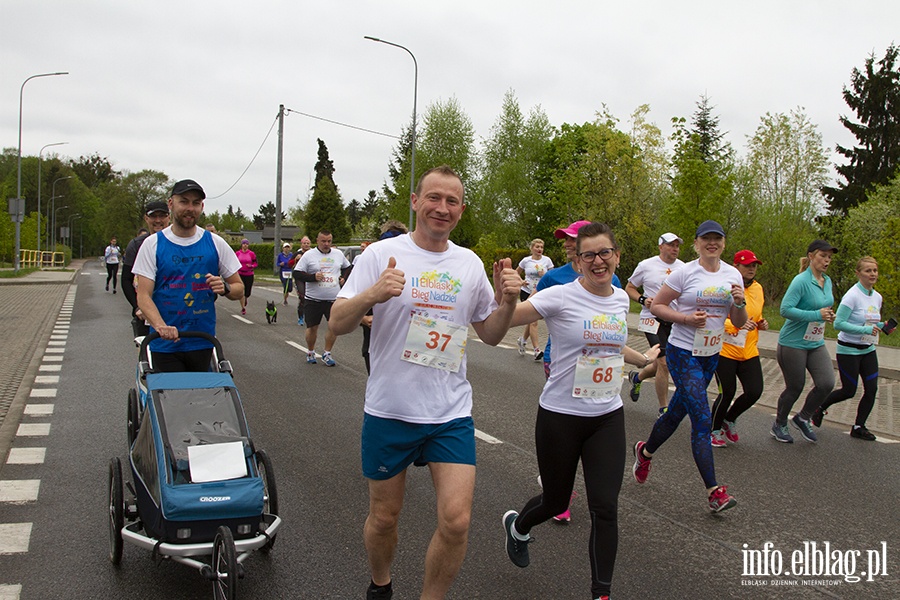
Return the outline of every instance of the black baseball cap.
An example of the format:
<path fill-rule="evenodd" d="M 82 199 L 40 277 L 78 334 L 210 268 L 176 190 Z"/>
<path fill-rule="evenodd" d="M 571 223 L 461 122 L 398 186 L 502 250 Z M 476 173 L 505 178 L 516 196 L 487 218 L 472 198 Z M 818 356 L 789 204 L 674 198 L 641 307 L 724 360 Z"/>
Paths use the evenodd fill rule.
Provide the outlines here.
<path fill-rule="evenodd" d="M 205 199 L 205 192 L 201 186 L 193 180 L 186 179 L 177 182 L 173 187 L 172 194 L 170 195 L 181 195 L 189 191 L 194 190 L 200 192 L 201 199 Z"/>
<path fill-rule="evenodd" d="M 838 252 L 838 249 L 826 241 L 819 239 L 814 241 L 809 245 L 807 250 L 807 254 L 820 250 L 825 251 L 830 251 L 834 253 Z"/>
<path fill-rule="evenodd" d="M 145 214 L 148 215 L 159 212 L 163 212 L 169 215 L 169 211 L 167 203 L 163 201 L 153 201 L 148 203 L 145 207 Z"/>

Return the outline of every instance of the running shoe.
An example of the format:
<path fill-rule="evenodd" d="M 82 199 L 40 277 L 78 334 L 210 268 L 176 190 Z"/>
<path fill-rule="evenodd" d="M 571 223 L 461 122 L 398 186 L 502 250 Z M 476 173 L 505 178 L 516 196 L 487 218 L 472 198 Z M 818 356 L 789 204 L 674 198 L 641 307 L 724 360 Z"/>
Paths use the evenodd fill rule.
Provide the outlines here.
<path fill-rule="evenodd" d="M 330 352 L 325 352 L 322 357 L 323 359 L 324 364 L 329 367 L 333 367 L 336 366 L 336 362 L 334 361 Z"/>
<path fill-rule="evenodd" d="M 635 461 L 633 467 L 633 473 L 635 480 L 639 483 L 645 483 L 649 475 L 651 464 L 651 459 L 645 458 L 642 451 L 646 444 L 642 441 L 638 441 L 633 448 L 633 452 L 635 457 Z"/>
<path fill-rule="evenodd" d="M 720 512 L 733 507 L 737 504 L 736 500 L 731 496 L 727 494 L 727 489 L 725 485 L 720 485 L 709 494 L 709 499 L 708 503 L 709 509 L 713 512 Z"/>
<path fill-rule="evenodd" d="M 722 429 L 728 441 L 735 443 L 739 441 L 739 436 L 736 429 L 736 424 L 732 421 L 724 420 L 723 422 Z"/>
<path fill-rule="evenodd" d="M 515 537 L 513 533 L 513 526 L 518 514 L 515 510 L 510 510 L 505 513 L 502 520 L 506 538 L 506 547 L 507 553 L 511 561 L 517 566 L 521 568 L 527 567 L 530 561 L 529 557 L 528 544 L 534 539 L 529 535 L 527 540 L 520 540 Z"/>
<path fill-rule="evenodd" d="M 298 324 L 299 326 L 303 326 L 304 325 L 304 321 L 302 317 L 298 319 Z"/>
<path fill-rule="evenodd" d="M 658 418 L 663 416 L 667 411 L 667 406 L 665 407 L 660 407 L 658 413 Z"/>
<path fill-rule="evenodd" d="M 315 364 L 317 363 L 316 359 L 315 352 L 311 351 L 307 353 L 307 363 L 310 364 Z"/>
<path fill-rule="evenodd" d="M 851 437 L 868 441 L 874 441 L 877 439 L 875 435 L 870 432 L 865 426 L 854 426 L 849 433 Z"/>
<path fill-rule="evenodd" d="M 543 350 L 542 350 L 538 348 L 534 348 L 533 352 L 534 356 L 534 361 L 541 361 L 543 358 L 544 354 Z"/>
<path fill-rule="evenodd" d="M 518 352 L 520 356 L 524 356 L 526 352 L 525 340 L 521 337 L 517 339 Z"/>
<path fill-rule="evenodd" d="M 724 431 L 721 429 L 713 430 L 710 435 L 710 440 L 712 448 L 717 448 L 726 447 L 727 444 Z"/>
<path fill-rule="evenodd" d="M 639 400 L 641 387 L 642 383 L 639 378 L 639 374 L 637 370 L 633 370 L 628 373 L 628 379 L 631 384 L 630 397 L 633 402 L 637 402 Z"/>
<path fill-rule="evenodd" d="M 242 308 L 241 311 L 241 315 L 246 315 L 246 308 Z"/>
<path fill-rule="evenodd" d="M 809 422 L 800 418 L 799 415 L 795 415 L 790 421 L 800 432 L 803 438 L 810 442 L 816 443 L 818 438 L 810 426 Z"/>
<path fill-rule="evenodd" d="M 793 439 L 789 432 L 787 425 L 779 425 L 776 421 L 771 428 L 770 432 L 773 437 L 780 442 L 787 443 L 793 443 Z"/>
<path fill-rule="evenodd" d="M 563 523 L 567 523 L 571 521 L 571 517 L 570 508 L 572 503 L 577 495 L 577 493 L 573 490 L 570 497 L 569 507 L 562 513 L 553 517 L 554 521 Z"/>
<path fill-rule="evenodd" d="M 366 592 L 366 600 L 392 600 L 392 586 L 390 582 L 384 586 L 376 586 L 372 581 Z"/>
<path fill-rule="evenodd" d="M 821 427 L 824 416 L 828 412 L 821 409 L 822 408 L 817 408 L 810 420 L 815 427 Z"/>
<path fill-rule="evenodd" d="M 118 293 L 117 292 L 116 288 L 114 288 L 112 293 L 114 294 Z"/>
<path fill-rule="evenodd" d="M 105 288 L 105 292 L 106 290 L 108 293 L 109 289 L 109 285 L 107 284 Z"/>

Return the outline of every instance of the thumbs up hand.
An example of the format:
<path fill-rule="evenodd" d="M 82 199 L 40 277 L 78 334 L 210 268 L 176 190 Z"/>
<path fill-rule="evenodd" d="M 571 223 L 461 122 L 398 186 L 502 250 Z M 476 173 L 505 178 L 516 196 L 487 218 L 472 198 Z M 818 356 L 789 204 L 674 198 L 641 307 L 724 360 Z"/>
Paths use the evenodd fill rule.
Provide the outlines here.
<path fill-rule="evenodd" d="M 373 287 L 372 290 L 376 298 L 376 303 L 381 303 L 386 301 L 393 297 L 400 296 L 405 286 L 405 275 L 403 271 L 396 269 L 396 259 L 391 256 L 385 269 Z"/>
<path fill-rule="evenodd" d="M 495 297 L 498 303 L 516 304 L 521 288 L 523 282 L 517 271 L 512 268 L 512 263 L 510 258 L 505 258 L 493 264 L 493 274 L 495 293 Z"/>

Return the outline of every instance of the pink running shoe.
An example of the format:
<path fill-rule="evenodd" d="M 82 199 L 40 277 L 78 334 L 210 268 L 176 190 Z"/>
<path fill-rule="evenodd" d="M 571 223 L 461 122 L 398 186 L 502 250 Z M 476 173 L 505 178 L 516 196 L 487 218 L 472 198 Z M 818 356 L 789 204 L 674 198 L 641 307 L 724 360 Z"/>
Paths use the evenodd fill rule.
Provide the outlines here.
<path fill-rule="evenodd" d="M 635 459 L 633 467 L 633 472 L 635 480 L 639 483 L 644 483 L 648 478 L 651 466 L 651 459 L 645 458 L 642 453 L 642 451 L 646 444 L 642 441 L 638 441 L 633 448 Z"/>
<path fill-rule="evenodd" d="M 567 508 L 564 512 L 557 515 L 553 517 L 553 520 L 557 522 L 567 523 L 571 521 L 571 517 L 570 508 Z M 570 497 L 570 501 L 569 505 L 571 508 L 571 505 L 577 495 L 577 493 L 573 490 Z"/>
<path fill-rule="evenodd" d="M 728 495 L 726 486 L 720 484 L 713 492 L 709 494 L 709 500 L 708 505 L 710 510 L 714 512 L 720 512 L 733 507 L 738 503 L 736 501 L 732 496 Z"/>
<path fill-rule="evenodd" d="M 727 446 L 725 435 L 722 429 L 717 430 L 713 430 L 710 435 L 710 440 L 712 448 L 719 448 Z"/>
<path fill-rule="evenodd" d="M 735 422 L 731 422 L 724 420 L 722 425 L 722 429 L 728 441 L 736 444 L 739 440 L 739 436 L 737 432 Z"/>

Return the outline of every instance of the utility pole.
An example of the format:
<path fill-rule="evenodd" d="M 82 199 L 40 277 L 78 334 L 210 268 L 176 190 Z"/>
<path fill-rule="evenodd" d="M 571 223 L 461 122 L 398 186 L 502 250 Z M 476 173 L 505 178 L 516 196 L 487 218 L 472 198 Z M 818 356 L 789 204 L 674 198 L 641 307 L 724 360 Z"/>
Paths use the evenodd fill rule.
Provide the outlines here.
<path fill-rule="evenodd" d="M 278 255 L 281 251 L 281 223 L 283 160 L 283 143 L 284 117 L 285 109 L 283 104 L 279 105 L 278 122 L 277 164 L 276 172 L 275 222 L 274 229 L 273 258 L 273 271 L 275 275 L 279 274 L 277 259 Z"/>

